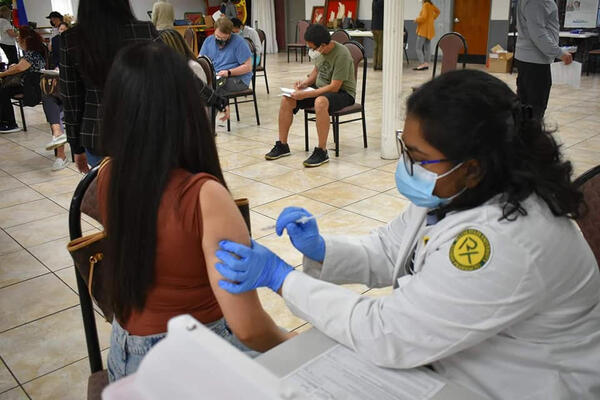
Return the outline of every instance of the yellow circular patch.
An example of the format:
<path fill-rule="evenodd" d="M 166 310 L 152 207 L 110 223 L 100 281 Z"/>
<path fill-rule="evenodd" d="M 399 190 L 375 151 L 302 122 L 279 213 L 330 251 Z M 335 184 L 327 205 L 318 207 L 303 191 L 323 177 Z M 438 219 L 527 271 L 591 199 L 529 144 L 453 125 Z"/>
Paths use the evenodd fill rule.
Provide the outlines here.
<path fill-rule="evenodd" d="M 491 246 L 486 236 L 478 230 L 474 229 L 467 229 L 460 233 L 456 238 L 451 246 L 449 253 L 450 260 L 455 267 L 464 271 L 474 271 L 480 269 L 487 263 L 490 258 L 491 252 Z"/>

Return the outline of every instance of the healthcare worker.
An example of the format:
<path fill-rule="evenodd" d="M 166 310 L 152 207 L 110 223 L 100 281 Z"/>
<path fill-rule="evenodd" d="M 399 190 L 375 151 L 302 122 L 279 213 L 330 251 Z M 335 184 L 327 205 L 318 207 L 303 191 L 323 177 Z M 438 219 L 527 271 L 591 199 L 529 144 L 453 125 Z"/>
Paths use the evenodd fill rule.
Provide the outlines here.
<path fill-rule="evenodd" d="M 226 278 L 219 285 L 233 294 L 265 285 L 282 295 L 290 309 L 319 330 L 378 365 L 391 368 L 410 368 L 430 364 L 440 374 L 492 399 L 600 399 L 600 273 L 593 253 L 572 219 L 580 215 L 582 196 L 571 183 L 572 164 L 563 160 L 555 140 L 538 119 L 532 118 L 531 109 L 523 109 L 514 93 L 500 79 L 476 70 L 451 71 L 423 85 L 408 98 L 404 131 L 398 134 L 400 157 L 395 176 L 398 191 L 413 203 L 396 220 L 364 237 L 321 237 L 315 219 L 305 220 L 311 214 L 300 208 L 286 208 L 278 218 L 276 228 L 279 235 L 286 229 L 294 247 L 304 254 L 304 272 L 296 271 L 268 249 L 255 242 L 249 247 L 226 241 L 220 242 L 218 271 Z M 363 283 L 373 288 L 394 285 L 391 295 L 380 298 L 367 298 L 332 283 Z"/>

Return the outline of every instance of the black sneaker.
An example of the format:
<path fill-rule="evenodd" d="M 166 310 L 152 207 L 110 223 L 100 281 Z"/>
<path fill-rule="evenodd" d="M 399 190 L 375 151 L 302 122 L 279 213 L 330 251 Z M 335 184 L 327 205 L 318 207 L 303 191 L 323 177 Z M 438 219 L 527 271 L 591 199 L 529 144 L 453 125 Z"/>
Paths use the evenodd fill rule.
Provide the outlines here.
<path fill-rule="evenodd" d="M 274 160 L 278 159 L 282 157 L 291 155 L 290 149 L 288 144 L 285 144 L 280 141 L 276 141 L 275 145 L 269 153 L 265 154 L 265 159 L 268 160 Z"/>
<path fill-rule="evenodd" d="M 17 125 L 8 126 L 10 125 L 3 125 L 1 126 L 0 127 L 0 133 L 5 134 L 17 132 L 21 131 L 21 127 L 20 129 Z"/>
<path fill-rule="evenodd" d="M 316 167 L 328 162 L 329 160 L 327 150 L 322 149 L 318 147 L 315 147 L 313 152 L 311 156 L 303 162 L 304 166 L 309 167 Z"/>

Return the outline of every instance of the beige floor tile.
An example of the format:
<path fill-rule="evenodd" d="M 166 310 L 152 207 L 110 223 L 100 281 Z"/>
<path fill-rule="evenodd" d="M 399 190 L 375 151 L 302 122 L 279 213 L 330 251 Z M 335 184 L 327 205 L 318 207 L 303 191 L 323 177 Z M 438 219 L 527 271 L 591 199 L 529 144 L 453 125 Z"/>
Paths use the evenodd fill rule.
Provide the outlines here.
<path fill-rule="evenodd" d="M 301 253 L 293 247 L 287 234 L 285 231 L 281 237 L 274 233 L 256 240 L 260 244 L 268 248 L 276 254 L 288 264 L 294 267 L 302 264 L 302 259 L 303 257 Z"/>
<path fill-rule="evenodd" d="M 301 192 L 333 182 L 334 179 L 314 174 L 307 173 L 305 168 L 301 170 L 295 170 L 278 176 L 262 179 L 262 181 L 273 186 L 292 192 Z"/>
<path fill-rule="evenodd" d="M 391 196 L 387 194 L 381 194 L 347 206 L 344 209 L 387 223 L 398 217 L 408 206 L 410 202 L 395 196 Z"/>
<path fill-rule="evenodd" d="M 255 208 L 256 211 L 276 220 L 282 211 L 287 207 L 301 207 L 306 209 L 314 215 L 319 216 L 335 210 L 335 207 L 300 195 L 293 195 Z"/>
<path fill-rule="evenodd" d="M 231 190 L 233 198 L 239 198 L 243 197 L 248 198 L 252 207 L 256 207 L 263 204 L 288 196 L 292 193 L 258 182 L 256 182 L 251 184 L 235 188 Z"/>
<path fill-rule="evenodd" d="M 77 306 L 5 332 L 0 334 L 0 353 L 8 366 L 20 382 L 26 382 L 79 360 L 87 356 L 87 352 L 80 308 Z M 104 349 L 109 345 L 110 325 L 97 318 L 101 348 Z"/>
<path fill-rule="evenodd" d="M 290 331 L 299 327 L 305 323 L 305 321 L 295 316 L 287 307 L 284 300 L 270 289 L 266 288 L 258 288 L 258 294 L 262 305 L 265 310 L 271 317 L 278 326 Z"/>
<path fill-rule="evenodd" d="M 250 211 L 251 226 L 252 232 L 252 239 L 257 239 L 271 234 L 276 230 L 271 227 L 275 225 L 276 220 L 263 215 L 254 211 Z"/>
<path fill-rule="evenodd" d="M 31 247 L 61 238 L 69 236 L 68 223 L 68 214 L 61 214 L 5 229 L 11 236 L 25 247 Z M 81 226 L 83 231 L 92 230 L 92 226 L 82 221 Z"/>
<path fill-rule="evenodd" d="M 56 399 L 67 400 L 79 400 L 86 399 L 87 395 L 87 382 L 90 374 L 89 361 L 85 358 L 58 370 L 29 382 L 23 386 L 26 391 L 33 400 L 52 400 Z"/>
<path fill-rule="evenodd" d="M 73 261 L 69 253 L 66 248 L 67 244 L 69 241 L 68 237 L 62 237 L 62 238 L 27 248 L 29 251 L 49 269 L 53 271 L 66 267 L 73 264 Z"/>
<path fill-rule="evenodd" d="M 224 178 L 227 185 L 230 190 L 241 187 L 247 185 L 255 183 L 256 181 L 241 176 L 230 172 L 224 172 Z"/>
<path fill-rule="evenodd" d="M 73 191 L 69 192 L 65 192 L 65 193 L 50 195 L 46 197 L 51 200 L 66 210 L 69 210 L 70 206 L 73 196 Z"/>
<path fill-rule="evenodd" d="M 30 185 L 32 185 L 69 176 L 77 176 L 81 177 L 84 176 L 68 168 L 63 169 L 59 171 L 52 171 L 51 168 L 43 168 L 45 169 L 36 170 L 18 174 L 15 175 L 15 177 L 24 183 Z"/>
<path fill-rule="evenodd" d="M 65 210 L 49 200 L 45 199 L 44 199 L 0 209 L 0 227 L 5 229 L 11 227 L 24 224 L 33 221 L 35 221 L 50 217 L 64 212 Z"/>
<path fill-rule="evenodd" d="M 71 289 L 76 293 L 78 293 L 77 283 L 76 282 L 75 270 L 73 266 L 71 266 L 55 271 L 56 276 L 67 285 Z"/>
<path fill-rule="evenodd" d="M 336 210 L 320 218 L 318 223 L 320 232 L 324 234 L 337 235 L 365 235 L 370 233 L 374 229 L 384 225 L 384 223 L 371 218 L 366 217 L 344 210 Z"/>
<path fill-rule="evenodd" d="M 369 168 L 355 164 L 350 163 L 342 161 L 335 160 L 331 160 L 330 162 L 315 168 L 307 169 L 307 172 L 328 177 L 335 179 L 341 179 L 349 177 L 369 170 Z"/>
<path fill-rule="evenodd" d="M 48 269 L 46 268 L 28 252 L 24 250 L 21 250 L 0 256 L 0 288 L 20 282 L 24 280 L 48 273 Z"/>
<path fill-rule="evenodd" d="M 251 179 L 258 180 L 256 179 L 264 180 L 266 178 L 274 177 L 285 174 L 288 172 L 292 171 L 292 169 L 282 166 L 267 162 L 266 160 L 254 164 L 230 170 L 229 172 Z"/>
<path fill-rule="evenodd" d="M 264 148 L 264 143 L 254 141 L 240 138 L 233 138 L 222 143 L 219 143 L 219 148 L 222 149 L 233 152 L 242 152 L 249 149 L 260 148 Z"/>
<path fill-rule="evenodd" d="M 81 177 L 77 175 L 72 175 L 61 178 L 53 180 L 32 185 L 31 187 L 35 190 L 45 195 L 45 196 L 49 196 L 68 192 L 72 194 L 80 181 Z"/>
<path fill-rule="evenodd" d="M 344 179 L 343 181 L 349 183 L 368 189 L 380 192 L 386 191 L 395 187 L 394 173 L 375 169 Z"/>
<path fill-rule="evenodd" d="M 4 392 L 17 386 L 18 384 L 7 368 L 5 364 L 0 360 L 0 393 Z"/>
<path fill-rule="evenodd" d="M 52 274 L 48 274 L 0 289 L 0 331 L 3 331 L 75 305 L 78 304 L 78 298 L 67 286 Z"/>
<path fill-rule="evenodd" d="M 356 202 L 373 196 L 377 194 L 377 192 L 343 182 L 335 182 L 304 192 L 303 195 L 312 199 L 319 201 L 338 207 L 343 207 Z"/>
<path fill-rule="evenodd" d="M 29 400 L 29 399 L 23 390 L 19 387 L 18 387 L 3 393 L 0 393 L 0 400 Z"/>
<path fill-rule="evenodd" d="M 0 161 L 0 168 L 1 169 L 10 174 L 16 174 L 47 168 L 52 165 L 52 161 L 42 156 L 32 153 L 34 155 L 26 159 L 22 160 L 16 160 Z"/>
<path fill-rule="evenodd" d="M 22 249 L 22 247 L 14 240 L 2 229 L 0 229 L 0 255 L 4 255 Z"/>
<path fill-rule="evenodd" d="M 393 161 L 395 162 L 392 162 L 383 166 L 377 168 L 383 171 L 392 172 L 390 173 L 395 173 L 397 165 L 397 161 Z"/>
<path fill-rule="evenodd" d="M 286 156 L 276 160 L 270 160 L 269 163 L 285 166 L 289 168 L 296 169 L 304 170 L 308 171 L 308 169 L 303 166 L 303 162 L 310 156 L 310 152 L 298 151 L 297 152 L 293 152 L 291 156 Z"/>
<path fill-rule="evenodd" d="M 26 186 L 23 183 L 16 179 L 10 176 L 0 176 L 0 190 L 3 191 L 19 188 L 22 188 Z"/>
<path fill-rule="evenodd" d="M 44 198 L 41 194 L 31 189 L 26 187 L 12 189 L 0 192 L 0 208 L 10 207 L 11 206 L 38 200 Z"/>
<path fill-rule="evenodd" d="M 378 168 L 387 165 L 395 160 L 387 160 L 381 158 L 380 152 L 375 152 L 371 149 L 367 149 L 347 156 L 344 156 L 343 159 L 346 162 L 352 163 L 371 168 Z"/>
<path fill-rule="evenodd" d="M 257 163 L 259 159 L 252 157 L 247 156 L 239 153 L 229 153 L 224 155 L 220 155 L 220 161 L 222 169 L 225 171 Z"/>

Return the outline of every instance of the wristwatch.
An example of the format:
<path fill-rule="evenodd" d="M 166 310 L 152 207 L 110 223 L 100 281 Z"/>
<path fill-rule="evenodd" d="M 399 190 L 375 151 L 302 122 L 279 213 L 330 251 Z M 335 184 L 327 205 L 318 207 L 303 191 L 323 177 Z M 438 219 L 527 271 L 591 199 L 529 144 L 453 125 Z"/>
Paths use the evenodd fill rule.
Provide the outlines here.
<path fill-rule="evenodd" d="M 229 78 L 231 75 L 231 70 L 227 70 L 228 76 Z"/>

